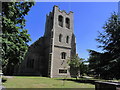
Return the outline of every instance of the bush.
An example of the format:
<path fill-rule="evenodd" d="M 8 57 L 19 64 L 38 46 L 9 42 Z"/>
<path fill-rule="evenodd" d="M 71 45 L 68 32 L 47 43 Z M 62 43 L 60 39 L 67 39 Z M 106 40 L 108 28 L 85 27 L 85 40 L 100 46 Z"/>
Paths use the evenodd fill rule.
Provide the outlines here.
<path fill-rule="evenodd" d="M 3 83 L 7 81 L 7 78 L 3 77 L 2 76 L 2 81 Z"/>

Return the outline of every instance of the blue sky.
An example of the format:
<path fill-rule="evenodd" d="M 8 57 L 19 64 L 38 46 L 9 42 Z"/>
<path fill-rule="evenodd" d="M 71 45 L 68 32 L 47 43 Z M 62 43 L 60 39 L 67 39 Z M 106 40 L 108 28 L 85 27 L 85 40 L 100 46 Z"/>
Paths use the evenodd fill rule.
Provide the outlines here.
<path fill-rule="evenodd" d="M 70 2 L 72 3 L 68 2 L 36 2 L 36 3 L 31 9 L 28 15 L 25 17 L 27 21 L 26 23 L 26 27 L 24 28 L 28 29 L 28 33 L 31 35 L 32 41 L 31 41 L 28 43 L 29 45 L 36 41 L 38 38 L 44 35 L 45 28 L 46 14 L 47 14 L 51 11 L 52 11 L 54 5 L 55 5 L 59 6 L 60 10 L 65 10 L 66 12 L 73 11 L 74 13 L 74 31 L 76 38 L 76 46 L 77 52 L 79 55 L 79 57 L 87 59 L 89 57 L 89 53 L 88 53 L 87 49 L 93 49 L 91 50 L 101 51 L 101 49 L 99 49 L 98 50 L 97 45 L 99 45 L 95 39 L 98 35 L 98 31 L 102 32 L 103 31 L 102 27 L 103 27 L 105 23 L 114 11 L 117 12 L 118 12 L 118 3 L 116 2 Z"/>

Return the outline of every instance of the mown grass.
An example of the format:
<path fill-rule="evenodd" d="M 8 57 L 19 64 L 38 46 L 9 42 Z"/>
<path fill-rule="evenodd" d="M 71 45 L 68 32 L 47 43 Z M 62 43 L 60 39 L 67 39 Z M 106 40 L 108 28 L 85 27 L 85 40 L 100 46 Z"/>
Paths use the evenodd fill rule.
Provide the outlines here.
<path fill-rule="evenodd" d="M 37 77 L 23 76 L 15 76 L 12 78 L 8 78 L 6 82 L 2 84 L 7 88 L 93 88 L 93 90 L 94 90 L 95 86 L 95 85 L 83 83 L 79 83 L 74 81 L 69 81 L 69 79 L 67 80 L 61 80 L 64 78 L 53 78 L 41 77 Z"/>

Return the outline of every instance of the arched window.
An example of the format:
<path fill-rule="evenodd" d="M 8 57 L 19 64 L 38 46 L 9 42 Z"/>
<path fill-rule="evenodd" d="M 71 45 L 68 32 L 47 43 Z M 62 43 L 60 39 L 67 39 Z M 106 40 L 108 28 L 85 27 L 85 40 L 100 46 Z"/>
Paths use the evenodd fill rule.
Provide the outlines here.
<path fill-rule="evenodd" d="M 34 66 L 34 59 L 32 59 L 31 62 L 31 68 L 35 67 Z"/>
<path fill-rule="evenodd" d="M 27 67 L 30 68 L 34 68 L 34 59 L 28 59 L 27 62 Z"/>
<path fill-rule="evenodd" d="M 59 42 L 62 42 L 62 34 L 60 34 L 59 37 Z"/>
<path fill-rule="evenodd" d="M 66 54 L 67 53 L 63 52 L 61 54 L 61 59 L 66 59 Z"/>
<path fill-rule="evenodd" d="M 63 27 L 63 16 L 59 15 L 58 18 L 59 26 Z"/>
<path fill-rule="evenodd" d="M 70 19 L 68 18 L 66 18 L 66 28 L 70 29 Z"/>
<path fill-rule="evenodd" d="M 67 36 L 66 39 L 66 43 L 69 43 L 69 36 Z"/>

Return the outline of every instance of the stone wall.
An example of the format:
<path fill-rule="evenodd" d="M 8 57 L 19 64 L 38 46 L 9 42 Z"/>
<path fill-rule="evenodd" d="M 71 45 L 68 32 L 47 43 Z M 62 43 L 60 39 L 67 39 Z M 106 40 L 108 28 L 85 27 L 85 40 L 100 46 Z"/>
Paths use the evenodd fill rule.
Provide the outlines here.
<path fill-rule="evenodd" d="M 45 53 L 44 47 L 45 49 L 44 42 L 44 38 L 42 37 L 40 38 L 30 46 L 27 53 L 26 54 L 25 60 L 23 61 L 20 67 L 19 74 L 22 75 L 35 75 L 44 76 L 47 74 L 44 74 L 48 71 L 44 68 L 46 68 L 46 64 Z M 30 62 L 33 60 L 33 62 L 31 63 Z M 29 65 L 31 64 L 32 66 Z"/>

